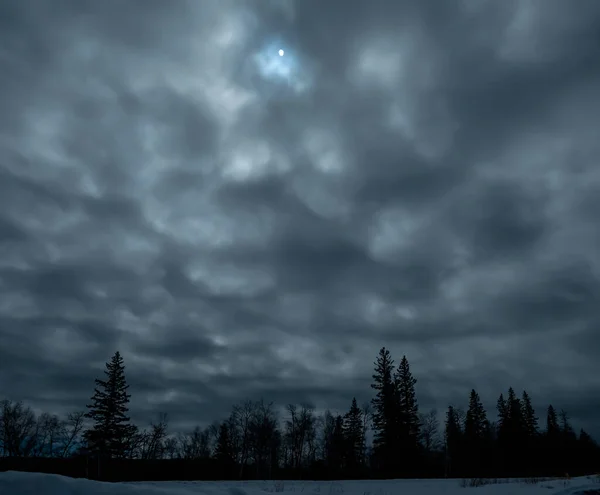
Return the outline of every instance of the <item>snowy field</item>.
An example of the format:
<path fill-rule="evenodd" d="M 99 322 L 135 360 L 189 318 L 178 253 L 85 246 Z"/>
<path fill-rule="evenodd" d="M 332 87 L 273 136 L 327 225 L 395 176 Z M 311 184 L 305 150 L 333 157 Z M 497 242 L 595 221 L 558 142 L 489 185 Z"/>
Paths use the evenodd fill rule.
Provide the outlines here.
<path fill-rule="evenodd" d="M 509 482 L 495 483 L 477 487 L 470 487 L 471 480 L 412 480 L 324 482 L 312 481 L 262 481 L 240 482 L 149 482 L 127 483 L 104 483 L 80 479 L 74 479 L 53 475 L 30 473 L 8 472 L 0 474 L 0 495 L 134 495 L 138 494 L 191 495 L 263 495 L 270 493 L 320 495 L 424 495 L 436 494 L 463 495 L 474 492 L 478 495 L 506 495 L 510 494 L 537 495 L 600 495 L 600 480 L 597 476 L 576 478 L 569 480 L 538 480 L 526 482 L 515 480 Z"/>

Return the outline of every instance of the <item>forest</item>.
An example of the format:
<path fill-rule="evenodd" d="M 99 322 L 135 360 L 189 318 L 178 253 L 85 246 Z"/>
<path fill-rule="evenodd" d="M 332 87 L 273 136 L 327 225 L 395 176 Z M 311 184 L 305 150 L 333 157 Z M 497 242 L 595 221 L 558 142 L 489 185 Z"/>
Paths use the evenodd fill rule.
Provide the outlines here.
<path fill-rule="evenodd" d="M 499 395 L 493 416 L 484 406 L 475 389 L 465 399 L 466 408 L 449 405 L 441 424 L 437 410 L 420 411 L 416 391 L 417 380 L 413 375 L 405 355 L 396 366 L 389 350 L 382 347 L 374 363 L 371 401 L 360 405 L 355 398 L 349 398 L 347 413 L 318 412 L 309 404 L 288 404 L 283 410 L 264 400 L 245 400 L 234 406 L 229 415 L 204 428 L 199 426 L 188 432 L 170 432 L 168 417 L 163 412 L 148 426 L 135 425 L 128 416 L 130 398 L 123 357 L 117 351 L 106 366 L 104 379 L 96 379 L 94 392 L 84 411 L 75 411 L 62 418 L 50 413 L 36 414 L 25 404 L 7 399 L 0 402 L 0 470 L 34 471 L 108 481 L 191 480 L 310 479 L 315 480 L 397 478 L 484 478 L 582 475 L 600 472 L 600 446 L 582 429 L 577 432 L 573 429 L 567 412 L 550 405 L 537 414 L 528 391 L 517 392 L 510 387 Z"/>

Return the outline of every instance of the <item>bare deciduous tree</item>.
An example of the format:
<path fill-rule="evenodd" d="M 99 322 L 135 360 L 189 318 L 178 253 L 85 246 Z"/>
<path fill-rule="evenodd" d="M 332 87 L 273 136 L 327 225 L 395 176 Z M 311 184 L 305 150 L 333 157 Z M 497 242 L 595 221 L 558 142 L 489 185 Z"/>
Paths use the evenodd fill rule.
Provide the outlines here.
<path fill-rule="evenodd" d="M 36 437 L 35 444 L 32 451 L 32 456 L 41 456 L 54 457 L 58 455 L 60 446 L 60 438 L 62 423 L 58 416 L 44 412 L 38 417 L 36 426 L 35 437 Z"/>
<path fill-rule="evenodd" d="M 67 457 L 77 446 L 80 440 L 82 432 L 83 432 L 85 412 L 83 411 L 76 411 L 68 414 L 67 419 L 61 423 L 61 427 L 62 447 L 60 451 L 60 457 Z"/>
<path fill-rule="evenodd" d="M 179 434 L 177 438 L 179 454 L 179 457 L 187 459 L 201 459 L 210 457 L 211 452 L 210 445 L 210 432 L 208 429 L 204 430 L 197 426 L 191 433 L 185 434 Z"/>
<path fill-rule="evenodd" d="M 420 437 L 423 447 L 428 454 L 440 448 L 441 442 L 439 435 L 439 423 L 437 410 L 433 409 L 429 413 L 420 415 L 421 426 Z"/>
<path fill-rule="evenodd" d="M 299 411 L 295 404 L 290 404 L 286 407 L 290 418 L 286 421 L 286 432 L 285 437 L 288 454 L 287 459 L 287 464 L 295 468 L 299 468 L 309 462 L 315 451 L 316 425 L 317 424 L 312 406 L 302 405 Z"/>
<path fill-rule="evenodd" d="M 143 459 L 159 459 L 164 457 L 165 441 L 167 433 L 168 423 L 168 419 L 166 413 L 160 413 L 157 424 L 151 422 L 149 430 L 144 430 L 137 435 L 135 449 L 137 456 Z"/>
<path fill-rule="evenodd" d="M 35 415 L 29 407 L 25 407 L 22 402 L 13 402 L 5 399 L 1 404 L 2 427 L 1 436 L 4 456 L 13 456 L 24 457 L 29 456 L 33 453 L 37 439 L 37 423 Z"/>

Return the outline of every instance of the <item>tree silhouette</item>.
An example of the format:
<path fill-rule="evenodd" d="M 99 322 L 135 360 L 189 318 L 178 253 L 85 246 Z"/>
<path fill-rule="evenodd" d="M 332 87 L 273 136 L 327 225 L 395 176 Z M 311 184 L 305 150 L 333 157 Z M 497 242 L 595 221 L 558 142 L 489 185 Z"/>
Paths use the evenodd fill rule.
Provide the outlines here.
<path fill-rule="evenodd" d="M 398 444 L 397 437 L 398 426 L 397 421 L 397 395 L 393 376 L 394 372 L 393 368 L 394 362 L 389 351 L 384 346 L 380 351 L 375 363 L 375 372 L 372 377 L 374 382 L 371 386 L 376 392 L 376 396 L 372 399 L 373 411 L 372 421 L 374 433 L 373 445 L 375 461 L 378 469 L 385 473 L 391 471 L 395 456 L 394 451 Z"/>
<path fill-rule="evenodd" d="M 346 449 L 346 466 L 350 469 L 355 469 L 361 465 L 363 460 L 362 457 L 364 450 L 363 417 L 363 413 L 357 404 L 356 398 L 353 398 L 350 409 L 344 417 L 343 427 Z"/>
<path fill-rule="evenodd" d="M 398 424 L 398 450 L 397 454 L 405 472 L 406 473 L 413 471 L 417 462 L 419 441 L 420 421 L 418 407 L 415 390 L 415 385 L 417 381 L 413 376 L 406 356 L 403 356 L 394 376 L 395 388 L 395 392 L 397 397 L 396 414 L 395 420 Z"/>
<path fill-rule="evenodd" d="M 91 399 L 93 403 L 86 406 L 90 410 L 85 414 L 86 418 L 92 419 L 94 423 L 92 427 L 84 433 L 84 438 L 90 450 L 109 457 L 124 457 L 129 447 L 128 442 L 137 429 L 134 425 L 130 424 L 130 419 L 127 415 L 130 396 L 127 392 L 128 387 L 124 373 L 125 368 L 123 359 L 118 350 L 113 356 L 110 362 L 106 363 L 106 368 L 104 372 L 108 376 L 106 380 L 95 379 L 96 386 L 95 392 Z"/>

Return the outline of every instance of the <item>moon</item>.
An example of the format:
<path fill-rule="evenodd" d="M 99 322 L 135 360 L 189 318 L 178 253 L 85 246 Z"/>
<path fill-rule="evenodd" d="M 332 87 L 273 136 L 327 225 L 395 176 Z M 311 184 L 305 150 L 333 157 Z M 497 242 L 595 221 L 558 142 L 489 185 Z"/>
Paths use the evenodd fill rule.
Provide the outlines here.
<path fill-rule="evenodd" d="M 281 58 L 284 54 L 285 53 L 283 49 L 280 49 L 278 52 L 279 56 L 281 56 Z"/>

